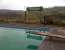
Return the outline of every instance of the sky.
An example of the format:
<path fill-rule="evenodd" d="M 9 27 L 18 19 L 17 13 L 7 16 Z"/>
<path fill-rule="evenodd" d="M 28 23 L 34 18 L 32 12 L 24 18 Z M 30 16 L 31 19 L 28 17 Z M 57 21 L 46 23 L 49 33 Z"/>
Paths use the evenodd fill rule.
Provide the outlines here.
<path fill-rule="evenodd" d="M 28 7 L 32 7 L 33 5 L 33 7 L 38 6 L 43 6 L 45 8 L 57 6 L 65 6 L 65 0 L 0 0 L 0 9 L 5 9 L 18 10 L 25 10 L 27 6 Z"/>

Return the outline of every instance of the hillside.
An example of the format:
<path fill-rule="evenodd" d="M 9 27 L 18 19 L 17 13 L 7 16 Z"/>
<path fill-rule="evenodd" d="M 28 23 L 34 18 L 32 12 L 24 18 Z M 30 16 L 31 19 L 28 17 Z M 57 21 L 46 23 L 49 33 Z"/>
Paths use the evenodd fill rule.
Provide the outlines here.
<path fill-rule="evenodd" d="M 55 7 L 51 8 L 44 8 L 45 14 L 48 15 L 55 15 L 60 14 L 65 15 L 65 7 Z"/>
<path fill-rule="evenodd" d="M 16 15 L 20 15 L 24 13 L 24 11 L 22 10 L 12 10 L 4 9 L 0 9 L 0 15 L 14 15 L 12 14 Z"/>

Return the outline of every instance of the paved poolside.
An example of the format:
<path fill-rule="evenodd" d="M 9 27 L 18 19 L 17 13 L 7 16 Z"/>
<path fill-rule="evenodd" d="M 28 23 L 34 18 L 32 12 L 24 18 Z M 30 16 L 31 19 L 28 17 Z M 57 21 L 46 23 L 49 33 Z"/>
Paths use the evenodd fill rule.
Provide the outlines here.
<path fill-rule="evenodd" d="M 55 38 L 55 40 L 51 40 L 47 39 L 41 43 L 41 44 L 38 49 L 39 50 L 65 50 L 65 39 L 61 40 L 63 39 L 59 39 Z"/>
<path fill-rule="evenodd" d="M 51 39 L 49 39 L 49 37 L 46 38 L 41 44 L 39 47 L 38 50 L 65 50 L 65 38 L 58 38 L 58 37 L 53 37 L 53 38 L 51 37 Z M 62 35 L 62 36 L 65 36 L 65 29 L 62 28 L 54 28 L 54 29 L 57 29 L 58 30 L 58 32 L 55 32 L 55 34 L 57 34 L 57 35 Z M 52 35 L 54 33 L 54 31 L 52 31 Z M 55 31 L 57 31 L 55 30 Z M 52 28 L 53 29 L 53 28 Z"/>

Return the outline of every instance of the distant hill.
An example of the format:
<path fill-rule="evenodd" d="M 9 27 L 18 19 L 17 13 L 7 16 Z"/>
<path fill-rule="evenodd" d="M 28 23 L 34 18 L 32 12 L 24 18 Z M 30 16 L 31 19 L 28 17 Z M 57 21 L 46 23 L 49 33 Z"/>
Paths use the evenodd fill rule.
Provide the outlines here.
<path fill-rule="evenodd" d="M 60 6 L 58 7 L 47 8 L 43 8 L 43 15 L 56 15 L 60 14 L 65 16 L 65 6 L 63 7 Z M 0 16 L 3 15 L 20 15 L 24 14 L 25 11 L 23 10 L 12 10 L 4 9 L 0 9 Z"/>
<path fill-rule="evenodd" d="M 0 15 L 20 15 L 24 13 L 24 11 L 22 10 L 12 10 L 4 9 L 0 9 Z"/>
<path fill-rule="evenodd" d="M 44 10 L 46 14 L 47 15 L 51 15 L 60 14 L 65 15 L 65 7 L 54 7 L 52 8 L 44 8 Z"/>

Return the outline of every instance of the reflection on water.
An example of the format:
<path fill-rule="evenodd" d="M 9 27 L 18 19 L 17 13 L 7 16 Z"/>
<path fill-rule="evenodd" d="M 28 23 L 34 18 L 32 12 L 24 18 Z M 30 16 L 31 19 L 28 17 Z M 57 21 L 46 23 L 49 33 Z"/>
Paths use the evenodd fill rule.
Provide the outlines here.
<path fill-rule="evenodd" d="M 27 28 L 26 33 L 36 34 L 34 33 L 41 32 L 48 32 L 49 30 L 49 28 L 47 27 L 43 27 L 45 28 L 40 28 L 35 30 L 33 29 L 28 29 Z"/>
<path fill-rule="evenodd" d="M 26 33 L 26 38 L 27 38 L 27 40 L 30 40 L 31 41 L 31 45 L 29 44 L 29 45 L 27 45 L 27 47 L 29 50 L 37 50 L 39 45 L 41 44 L 41 41 L 45 39 L 45 36 L 42 36 L 42 35 L 37 35 L 36 33 L 38 33 L 38 32 L 46 32 L 50 30 L 48 28 L 42 28 L 38 30 L 30 30 L 29 28 L 28 30 L 27 29 L 25 33 Z M 32 41 L 36 41 L 36 42 L 32 42 Z M 33 40 L 31 41 L 31 40 Z M 37 43 L 37 44 L 36 43 Z"/>
<path fill-rule="evenodd" d="M 28 45 L 27 47 L 28 49 L 32 49 L 37 50 L 38 46 L 34 45 Z"/>
<path fill-rule="evenodd" d="M 49 28 L 47 27 L 43 27 L 45 28 L 40 28 L 40 31 L 45 32 L 49 31 Z"/>
<path fill-rule="evenodd" d="M 32 39 L 38 40 L 42 40 L 42 37 L 37 35 L 33 35 L 27 34 L 27 38 Z"/>
<path fill-rule="evenodd" d="M 33 31 L 28 31 L 25 33 L 29 33 L 34 34 L 38 32 Z"/>

